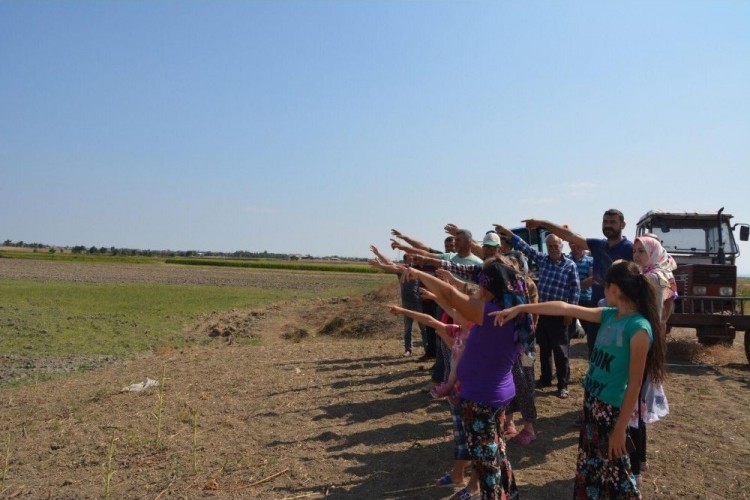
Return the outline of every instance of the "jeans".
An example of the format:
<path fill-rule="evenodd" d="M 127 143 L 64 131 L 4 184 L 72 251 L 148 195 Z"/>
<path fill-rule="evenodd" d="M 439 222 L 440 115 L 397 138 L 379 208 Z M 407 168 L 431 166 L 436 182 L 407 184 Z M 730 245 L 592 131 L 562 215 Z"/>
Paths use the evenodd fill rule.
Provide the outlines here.
<path fill-rule="evenodd" d="M 404 340 L 404 347 L 405 351 L 412 351 L 413 346 L 412 337 L 412 332 L 414 321 L 411 317 L 403 315 L 404 325 L 404 332 L 403 336 Z M 411 311 L 422 312 L 422 306 L 421 302 L 402 302 L 402 307 Z M 424 331 L 425 327 L 421 323 L 417 322 L 422 338 L 424 338 Z"/>

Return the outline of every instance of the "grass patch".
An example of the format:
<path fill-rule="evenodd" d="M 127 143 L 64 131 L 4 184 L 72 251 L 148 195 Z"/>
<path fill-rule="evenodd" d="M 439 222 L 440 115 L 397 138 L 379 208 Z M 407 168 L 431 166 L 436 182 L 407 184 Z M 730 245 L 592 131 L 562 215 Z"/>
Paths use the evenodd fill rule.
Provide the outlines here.
<path fill-rule="evenodd" d="M 382 272 L 366 264 L 359 264 L 345 263 L 339 264 L 314 262 L 308 263 L 277 260 L 265 260 L 213 259 L 203 258 L 199 259 L 177 258 L 169 258 L 164 261 L 169 264 L 232 267 L 260 269 L 292 270 L 307 271 L 339 272 L 354 273 L 379 273 Z"/>
<path fill-rule="evenodd" d="M 16 280 L 0 280 L 0 352 L 28 355 L 88 355 L 105 354 L 123 357 L 139 352 L 170 346 L 178 348 L 198 341 L 183 332 L 184 327 L 202 313 L 255 307 L 276 300 L 333 296 L 362 292 L 362 290 L 338 288 L 324 292 L 244 287 L 225 287 L 198 285 L 134 284 L 102 284 Z"/>

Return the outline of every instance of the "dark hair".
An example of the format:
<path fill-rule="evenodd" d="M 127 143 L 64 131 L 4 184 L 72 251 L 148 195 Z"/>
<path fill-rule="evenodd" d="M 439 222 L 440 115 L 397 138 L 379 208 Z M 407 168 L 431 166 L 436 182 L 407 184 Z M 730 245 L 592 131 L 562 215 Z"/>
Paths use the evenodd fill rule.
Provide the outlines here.
<path fill-rule="evenodd" d="M 620 222 L 624 222 L 624 215 L 620 210 L 614 209 L 609 209 L 603 213 L 604 216 L 615 216 L 619 217 L 620 221 Z"/>
<path fill-rule="evenodd" d="M 451 241 L 455 239 L 454 236 L 450 235 L 451 236 L 447 236 L 444 240 L 444 242 L 446 242 Z"/>
<path fill-rule="evenodd" d="M 653 335 L 653 343 L 648 352 L 645 370 L 655 384 L 662 383 L 666 374 L 665 363 L 666 343 L 659 312 L 659 299 L 655 288 L 649 279 L 641 273 L 639 267 L 632 261 L 617 260 L 610 267 L 605 278 L 605 284 L 616 284 L 623 295 L 635 304 L 637 309 L 651 324 Z"/>
<path fill-rule="evenodd" d="M 456 231 L 455 236 L 459 236 L 460 235 L 466 239 L 467 241 L 471 242 L 473 238 L 471 231 L 467 229 L 460 229 Z"/>

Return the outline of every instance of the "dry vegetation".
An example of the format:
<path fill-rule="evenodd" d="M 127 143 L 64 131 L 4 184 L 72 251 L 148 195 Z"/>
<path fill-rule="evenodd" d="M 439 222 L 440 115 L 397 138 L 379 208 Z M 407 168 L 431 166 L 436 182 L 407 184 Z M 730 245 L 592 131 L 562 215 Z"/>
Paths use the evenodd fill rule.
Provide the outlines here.
<path fill-rule="evenodd" d="M 400 323 L 386 314 L 380 304 L 398 299 L 395 285 L 368 296 L 283 302 L 254 310 L 208 313 L 184 329 L 186 335 L 215 336 L 211 346 L 162 351 L 122 362 L 109 363 L 91 372 L 0 391 L 0 449 L 2 480 L 0 498 L 60 499 L 115 498 L 319 499 L 390 498 L 443 499 L 453 493 L 430 485 L 449 466 L 452 453 L 449 416 L 444 402 L 431 400 L 419 390 L 427 380 L 427 365 L 401 357 Z M 750 498 L 750 372 L 739 341 L 731 348 L 700 348 L 692 330 L 671 333 L 668 393 L 672 414 L 649 429 L 651 471 L 645 477 L 645 498 L 697 498 L 731 499 Z M 520 483 L 522 499 L 569 499 L 577 436 L 573 422 L 583 394 L 578 383 L 585 369 L 585 345 L 575 340 L 573 348 L 571 399 L 559 400 L 552 391 L 538 391 L 538 439 L 527 449 L 511 441 L 508 450 Z M 158 380 L 164 373 L 163 404 L 159 404 L 158 387 L 138 393 L 120 390 L 147 377 Z M 239 336 L 257 336 L 261 345 L 249 346 L 233 341 Z M 209 269 L 222 281 L 224 269 Z M 156 417 L 161 412 L 161 429 Z"/>

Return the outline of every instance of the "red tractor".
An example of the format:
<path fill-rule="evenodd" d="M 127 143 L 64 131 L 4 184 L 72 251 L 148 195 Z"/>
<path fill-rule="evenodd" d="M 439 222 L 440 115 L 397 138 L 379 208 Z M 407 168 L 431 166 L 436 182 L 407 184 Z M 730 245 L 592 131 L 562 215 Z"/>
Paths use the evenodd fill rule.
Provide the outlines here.
<path fill-rule="evenodd" d="M 697 213 L 650 211 L 641 217 L 638 222 L 636 236 L 651 233 L 660 239 L 664 247 L 676 261 L 678 266 L 674 273 L 679 295 L 673 312 L 668 323 L 669 327 L 695 328 L 699 342 L 706 345 L 721 343 L 731 346 L 738 330 L 745 332 L 745 353 L 750 363 L 750 297 L 737 297 L 737 269 L 734 263 L 740 252 L 733 234 L 735 227 L 740 226 L 739 236 L 741 241 L 748 241 L 750 234 L 750 226 L 746 224 L 731 224 L 732 215 L 723 213 L 723 208 L 716 213 Z"/>

